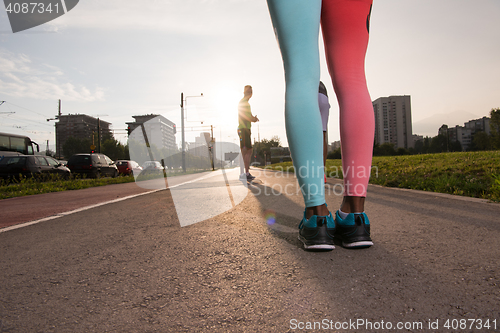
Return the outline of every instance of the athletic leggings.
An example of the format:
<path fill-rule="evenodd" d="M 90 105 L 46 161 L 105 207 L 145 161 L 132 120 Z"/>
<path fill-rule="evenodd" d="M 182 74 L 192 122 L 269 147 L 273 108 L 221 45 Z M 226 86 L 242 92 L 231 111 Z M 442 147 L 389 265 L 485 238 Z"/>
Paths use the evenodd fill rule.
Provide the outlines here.
<path fill-rule="evenodd" d="M 372 0 L 267 0 L 272 21 L 281 51 L 284 65 L 286 89 L 285 98 L 285 127 L 296 174 L 303 194 L 306 207 L 320 206 L 326 202 L 324 196 L 322 130 L 318 101 L 318 88 L 320 77 L 319 48 L 318 44 L 320 21 L 322 26 L 328 67 L 340 108 L 340 131 L 344 180 L 344 196 L 365 197 L 370 173 L 374 135 L 374 113 L 365 78 L 364 62 L 368 40 L 369 20 Z"/>

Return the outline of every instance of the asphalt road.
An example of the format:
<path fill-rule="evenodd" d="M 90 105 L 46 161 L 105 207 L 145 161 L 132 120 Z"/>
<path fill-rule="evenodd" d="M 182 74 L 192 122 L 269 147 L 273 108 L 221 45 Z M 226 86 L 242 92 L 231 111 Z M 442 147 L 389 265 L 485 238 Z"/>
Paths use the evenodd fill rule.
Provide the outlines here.
<path fill-rule="evenodd" d="M 499 254 L 500 250 L 500 205 L 474 199 L 370 186 L 366 206 L 371 222 L 374 247 L 362 250 L 348 250 L 338 246 L 332 252 L 305 252 L 297 238 L 297 226 L 303 211 L 302 199 L 296 188 L 296 180 L 290 175 L 254 170 L 260 181 L 250 185 L 244 198 L 233 195 L 233 186 L 222 186 L 217 181 L 223 174 L 192 181 L 188 184 L 82 210 L 24 227 L 0 233 L 0 332 L 301 332 L 305 331 L 376 332 L 500 332 Z M 181 228 L 174 200 L 192 198 L 191 208 L 217 209 L 217 201 L 198 193 L 229 193 L 230 210 Z M 331 210 L 337 209 L 341 201 L 339 183 L 329 179 L 327 202 Z M 275 224 L 267 224 L 265 216 L 276 216 Z"/>

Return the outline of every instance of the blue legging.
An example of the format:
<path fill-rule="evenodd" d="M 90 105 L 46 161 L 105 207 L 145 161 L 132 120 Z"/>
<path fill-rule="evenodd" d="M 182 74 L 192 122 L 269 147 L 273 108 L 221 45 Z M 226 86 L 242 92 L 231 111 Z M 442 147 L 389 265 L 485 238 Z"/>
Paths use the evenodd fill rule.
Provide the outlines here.
<path fill-rule="evenodd" d="M 322 126 L 318 103 L 318 89 L 320 78 L 319 47 L 318 42 L 321 12 L 321 0 L 268 0 L 269 9 L 281 51 L 284 65 L 286 86 L 285 101 L 285 124 L 287 136 L 297 178 L 304 197 L 306 207 L 318 206 L 325 203 L 324 188 L 323 150 L 322 142 L 323 138 Z"/>

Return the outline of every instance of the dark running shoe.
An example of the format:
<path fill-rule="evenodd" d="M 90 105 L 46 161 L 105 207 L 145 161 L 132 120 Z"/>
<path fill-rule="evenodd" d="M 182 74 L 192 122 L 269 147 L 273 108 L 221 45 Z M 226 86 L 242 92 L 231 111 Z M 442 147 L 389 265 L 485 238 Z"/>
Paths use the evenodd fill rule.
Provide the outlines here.
<path fill-rule="evenodd" d="M 321 216 L 313 215 L 308 221 L 305 217 L 305 211 L 304 216 L 299 225 L 299 234 L 298 238 L 304 243 L 304 248 L 308 250 L 331 250 L 335 249 L 334 242 L 335 222 L 330 212 L 328 216 Z"/>
<path fill-rule="evenodd" d="M 255 179 L 256 177 L 249 174 L 248 176 L 246 173 L 244 173 L 240 175 L 239 180 L 242 181 L 251 181 Z"/>
<path fill-rule="evenodd" d="M 336 228 L 335 237 L 341 240 L 344 247 L 349 248 L 362 248 L 369 247 L 373 245 L 370 235 L 370 225 L 368 217 L 365 213 L 351 213 L 343 220 L 340 216 L 338 210 L 335 215 Z"/>

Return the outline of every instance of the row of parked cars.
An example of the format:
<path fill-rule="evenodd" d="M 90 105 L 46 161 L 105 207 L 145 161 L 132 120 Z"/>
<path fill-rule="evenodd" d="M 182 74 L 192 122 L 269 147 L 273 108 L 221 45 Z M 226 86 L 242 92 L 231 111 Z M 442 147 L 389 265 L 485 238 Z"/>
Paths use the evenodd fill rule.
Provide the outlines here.
<path fill-rule="evenodd" d="M 75 154 L 65 163 L 49 156 L 33 155 L 13 155 L 3 157 L 0 161 L 0 178 L 7 179 L 18 177 L 19 175 L 28 176 L 58 175 L 64 178 L 69 178 L 71 174 L 79 174 L 87 177 L 98 178 L 102 176 L 116 177 L 120 174 L 127 175 L 133 174 L 137 175 L 145 170 L 153 170 L 164 169 L 158 161 L 148 161 L 141 167 L 137 162 L 128 160 L 119 160 L 115 162 L 105 155 L 100 153 L 93 153 L 91 154 Z"/>

